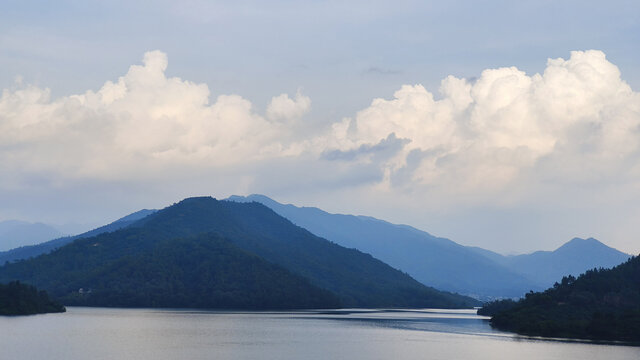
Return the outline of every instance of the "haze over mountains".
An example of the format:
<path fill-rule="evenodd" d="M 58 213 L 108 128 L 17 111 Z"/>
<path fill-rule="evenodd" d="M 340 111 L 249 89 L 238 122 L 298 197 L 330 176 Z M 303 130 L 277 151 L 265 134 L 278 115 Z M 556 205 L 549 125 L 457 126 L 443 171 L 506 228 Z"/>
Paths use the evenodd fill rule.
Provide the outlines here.
<path fill-rule="evenodd" d="M 0 221 L 0 251 L 5 251 L 22 246 L 36 244 L 64 235 L 59 230 L 49 225 L 41 223 L 33 223 L 15 220 Z"/>
<path fill-rule="evenodd" d="M 145 217 L 119 230 L 77 240 L 50 253 L 36 258 L 7 264 L 0 269 L 0 281 L 21 280 L 48 291 L 68 304 L 110 306 L 152 306 L 262 309 L 271 308 L 383 307 L 434 307 L 457 308 L 478 305 L 477 301 L 463 296 L 439 291 L 421 284 L 405 274 L 372 257 L 357 250 L 345 248 L 314 235 L 258 203 L 243 204 L 203 197 L 187 199 Z M 81 290 L 91 289 L 90 295 Z"/>
<path fill-rule="evenodd" d="M 409 226 L 392 224 L 372 217 L 334 214 L 328 213 L 317 208 L 281 204 L 265 196 L 256 194 L 245 197 L 232 195 L 229 200 L 244 202 L 259 202 L 269 207 L 279 214 L 315 234 L 347 247 L 355 248 L 368 253 L 407 273 L 424 284 L 441 289 L 474 296 L 481 299 L 523 296 L 527 291 L 545 289 L 566 275 L 576 275 L 595 267 L 611 267 L 626 261 L 630 256 L 607 246 L 594 239 L 574 239 L 553 252 L 543 251 L 517 256 L 506 256 L 484 249 L 463 246 L 447 239 L 437 237 Z"/>
<path fill-rule="evenodd" d="M 77 239 L 90 237 L 104 233 L 111 232 L 126 227 L 139 220 L 157 211 L 151 210 L 143 209 L 123 217 L 111 223 L 78 235 L 55 238 L 60 235 L 51 236 L 47 238 L 48 241 L 41 242 L 34 245 L 28 245 L 12 248 L 9 250 L 0 252 L 0 264 L 10 261 L 25 259 L 47 253 L 55 249 L 72 242 Z"/>
<path fill-rule="evenodd" d="M 483 300 L 520 297 L 530 290 L 544 290 L 566 275 L 576 276 L 591 268 L 610 268 L 627 260 L 630 256 L 607 246 L 592 238 L 586 240 L 575 238 L 554 251 L 539 251 L 531 254 L 506 256 L 481 248 L 464 246 L 447 239 L 437 237 L 409 226 L 392 224 L 372 217 L 335 214 L 331 214 L 316 208 L 281 204 L 263 195 L 251 195 L 246 197 L 232 196 L 228 200 L 245 203 L 257 202 L 265 205 L 284 218 L 316 235 L 348 248 L 353 248 L 368 254 L 408 274 L 421 283 L 434 288 L 467 295 Z M 0 264 L 45 254 L 76 240 L 114 232 L 144 223 L 158 211 L 145 209 L 126 216 L 112 223 L 76 236 L 59 238 L 36 245 L 21 247 L 0 253 Z M 177 237 L 195 236 L 206 230 L 191 230 L 186 234 L 173 234 Z M 186 229 L 192 226 L 181 224 L 177 228 Z M 256 231 L 252 236 L 263 236 Z M 251 248 L 249 252 L 256 253 L 256 249 Z"/>
<path fill-rule="evenodd" d="M 592 268 L 612 268 L 628 260 L 631 256 L 612 248 L 593 238 L 584 239 L 574 238 L 553 251 L 539 251 L 529 254 L 510 256 L 505 256 L 485 250 L 474 249 L 510 269 L 547 288 L 563 277 L 568 275 L 577 276 Z"/>

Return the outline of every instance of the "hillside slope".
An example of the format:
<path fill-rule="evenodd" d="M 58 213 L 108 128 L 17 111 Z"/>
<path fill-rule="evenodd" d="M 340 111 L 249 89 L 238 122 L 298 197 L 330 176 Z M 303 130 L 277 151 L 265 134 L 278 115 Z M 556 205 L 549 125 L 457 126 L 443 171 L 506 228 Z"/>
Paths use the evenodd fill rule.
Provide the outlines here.
<path fill-rule="evenodd" d="M 471 299 L 426 287 L 406 275 L 371 257 L 356 250 L 347 249 L 320 238 L 293 224 L 262 205 L 256 203 L 242 204 L 202 197 L 186 199 L 142 219 L 124 229 L 90 238 L 80 239 L 51 253 L 34 259 L 6 265 L 0 269 L 0 279 L 19 279 L 36 285 L 66 299 L 80 287 L 89 287 L 97 291 L 111 292 L 130 278 L 139 278 L 151 283 L 157 279 L 141 277 L 136 273 L 156 273 L 163 267 L 147 268 L 158 256 L 152 255 L 162 243 L 165 255 L 171 253 L 170 247 L 180 244 L 177 240 L 186 241 L 204 235 L 227 241 L 239 250 L 281 267 L 299 277 L 306 279 L 311 285 L 336 294 L 343 307 L 469 307 L 478 303 Z M 182 260 L 185 266 L 194 265 L 199 252 L 183 252 Z M 130 273 L 124 273 L 113 281 L 104 280 L 107 275 L 122 268 L 131 268 Z M 172 267 L 178 259 L 168 258 L 163 266 Z M 139 306 L 133 302 L 125 303 L 120 306 Z M 99 288 L 94 284 L 110 284 Z M 178 273 L 185 272 L 188 268 L 181 268 Z"/>
<path fill-rule="evenodd" d="M 565 277 L 551 288 L 543 292 L 527 294 L 525 298 L 517 302 L 504 301 L 490 304 L 480 310 L 479 314 L 492 315 L 491 324 L 497 328 L 523 334 L 558 337 L 629 341 L 640 342 L 640 257 L 635 257 L 612 269 L 593 269 L 576 278 L 572 276 Z"/>
<path fill-rule="evenodd" d="M 285 218 L 319 236 L 346 247 L 361 250 L 407 273 L 422 283 L 440 289 L 461 293 L 485 300 L 496 298 L 517 298 L 532 290 L 543 290 L 565 275 L 578 275 L 589 269 L 597 267 L 610 268 L 627 260 L 630 256 L 607 246 L 594 239 L 574 239 L 554 251 L 540 251 L 530 254 L 514 256 L 505 256 L 482 248 L 463 246 L 448 239 L 436 237 L 426 232 L 404 225 L 398 225 L 370 217 L 327 213 L 317 208 L 281 204 L 263 195 L 231 196 L 228 200 L 239 202 L 256 202 L 264 204 Z"/>
<path fill-rule="evenodd" d="M 13 261 L 25 259 L 38 256 L 42 254 L 48 253 L 55 249 L 72 242 L 77 239 L 95 236 L 103 233 L 110 232 L 126 227 L 139 220 L 157 211 L 144 209 L 135 212 L 119 219 L 111 223 L 89 231 L 78 235 L 57 238 L 34 245 L 27 246 L 23 246 L 6 251 L 0 253 L 0 264 Z"/>
<path fill-rule="evenodd" d="M 259 202 L 298 225 L 307 229 L 313 233 L 348 248 L 354 248 L 367 253 L 407 273 L 422 283 L 440 289 L 471 295 L 483 299 L 499 297 L 518 297 L 530 290 L 542 289 L 538 284 L 506 267 L 466 247 L 447 239 L 435 237 L 428 233 L 405 225 L 397 225 L 370 217 L 335 214 L 328 213 L 317 208 L 301 207 L 281 204 L 265 196 L 259 195 L 252 195 L 247 197 L 233 196 L 228 200 L 240 202 Z"/>

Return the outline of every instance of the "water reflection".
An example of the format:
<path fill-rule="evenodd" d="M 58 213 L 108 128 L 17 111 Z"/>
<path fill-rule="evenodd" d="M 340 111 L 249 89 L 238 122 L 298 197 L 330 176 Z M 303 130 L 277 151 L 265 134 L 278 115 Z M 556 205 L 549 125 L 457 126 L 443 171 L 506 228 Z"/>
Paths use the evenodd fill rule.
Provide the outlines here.
<path fill-rule="evenodd" d="M 640 359 L 640 348 L 551 341 L 520 337 L 494 330 L 488 325 L 487 318 L 476 316 L 473 311 L 445 310 L 388 310 L 350 309 L 331 311 L 278 312 L 229 312 L 181 310 L 69 308 L 68 313 L 26 317 L 0 318 L 0 346 L 2 359 L 161 359 L 375 359 L 557 359 L 561 360 L 580 359 Z"/>
<path fill-rule="evenodd" d="M 474 310 L 390 310 L 346 309 L 348 310 L 325 311 L 313 313 L 309 312 L 302 315 L 305 319 L 326 320 L 344 322 L 351 322 L 353 326 L 388 328 L 403 330 L 426 331 L 448 333 L 482 335 L 495 335 L 510 336 L 512 335 L 492 329 L 489 325 L 489 317 L 477 316 Z M 290 315 L 290 318 L 300 318 L 301 314 L 295 313 Z"/>

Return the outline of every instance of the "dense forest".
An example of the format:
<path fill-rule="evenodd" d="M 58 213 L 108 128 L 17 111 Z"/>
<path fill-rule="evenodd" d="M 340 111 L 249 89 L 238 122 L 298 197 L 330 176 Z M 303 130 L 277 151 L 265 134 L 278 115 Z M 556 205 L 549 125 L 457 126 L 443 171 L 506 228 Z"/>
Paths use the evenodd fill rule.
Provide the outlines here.
<path fill-rule="evenodd" d="M 5 266 L 11 277 L 24 279 L 50 291 L 52 295 L 67 305 L 119 307 L 170 307 L 236 309 L 276 309 L 331 308 L 341 307 L 338 298 L 330 292 L 312 285 L 305 279 L 238 248 L 230 242 L 214 234 L 203 234 L 193 237 L 162 240 L 156 232 L 139 229 L 121 232 L 121 242 L 115 240 L 119 234 L 108 234 L 71 244 L 56 251 L 52 254 Z"/>
<path fill-rule="evenodd" d="M 260 309 L 352 307 L 417 307 L 468 308 L 479 303 L 470 298 L 429 288 L 367 254 L 344 248 L 314 235 L 283 218 L 264 206 L 256 203 L 242 204 L 217 200 L 207 197 L 186 199 L 147 217 L 124 229 L 84 239 L 79 239 L 50 253 L 33 259 L 7 264 L 0 269 L 0 281 L 21 280 L 46 290 L 69 305 L 187 307 Z"/>
<path fill-rule="evenodd" d="M 17 281 L 13 281 L 6 284 L 0 284 L 0 315 L 26 315 L 46 313 L 66 312 L 65 307 L 51 300 L 45 291 L 38 291 L 35 287 L 21 283 Z"/>
<path fill-rule="evenodd" d="M 492 316 L 491 323 L 496 328 L 528 335 L 605 340 L 640 342 L 640 257 L 635 257 L 610 270 L 596 269 L 588 271 L 577 278 L 570 276 L 565 277 L 551 288 L 543 292 L 531 292 L 519 301 L 503 300 L 487 304 L 477 312 L 481 315 Z"/>

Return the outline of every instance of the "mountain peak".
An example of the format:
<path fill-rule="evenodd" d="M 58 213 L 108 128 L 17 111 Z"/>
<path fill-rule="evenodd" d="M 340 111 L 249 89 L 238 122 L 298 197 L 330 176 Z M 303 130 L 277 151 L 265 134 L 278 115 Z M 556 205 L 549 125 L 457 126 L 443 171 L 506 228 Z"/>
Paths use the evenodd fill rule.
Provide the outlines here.
<path fill-rule="evenodd" d="M 607 248 L 611 249 L 611 248 L 598 240 L 592 237 L 586 239 L 575 237 L 561 246 L 554 251 L 562 251 L 571 250 L 588 247 L 591 248 L 599 247 L 600 248 Z"/>
<path fill-rule="evenodd" d="M 75 289 L 92 284 L 94 305 L 189 307 L 233 307 L 246 309 L 264 307 L 272 308 L 290 306 L 296 308 L 345 306 L 350 307 L 471 307 L 479 302 L 460 295 L 443 292 L 422 285 L 408 275 L 367 254 L 337 245 L 295 225 L 266 206 L 257 202 L 241 203 L 217 200 L 211 197 L 192 197 L 173 204 L 121 230 L 79 240 L 56 251 L 40 257 L 6 265 L 0 272 L 0 280 L 13 278 L 46 284 L 43 289 L 55 291 L 56 296 L 72 299 Z M 327 301 L 315 306 L 310 302 L 300 305 L 286 305 L 299 297 L 287 292 L 284 297 L 289 300 L 274 305 L 246 302 L 244 298 L 252 299 L 261 294 L 283 294 L 282 289 L 292 289 L 312 300 L 318 297 L 312 292 L 328 294 Z M 71 275 L 68 260 L 79 254 L 86 258 L 80 272 L 75 266 Z M 232 286 L 210 296 L 207 291 L 224 286 Z M 58 279 L 67 275 L 72 279 L 60 287 Z M 238 287 L 247 291 L 237 293 L 236 281 L 250 282 Z M 282 287 L 269 279 L 283 279 Z M 205 285 L 222 278 L 220 285 Z M 42 271 L 29 272 L 30 264 Z M 40 261 L 55 265 L 51 267 L 40 266 Z M 278 275 L 266 270 L 276 266 Z M 108 298 L 117 299 L 117 303 L 109 302 Z M 138 274 L 131 278 L 122 274 Z M 235 302 L 225 301 L 230 296 Z M 199 278 L 203 270 L 206 277 Z M 251 283 L 258 277 L 263 280 Z M 175 288 L 183 289 L 174 294 Z M 277 298 L 270 296 L 264 301 Z"/>
<path fill-rule="evenodd" d="M 271 208 L 276 205 L 285 206 L 287 205 L 281 204 L 269 197 L 265 195 L 259 194 L 251 194 L 246 196 L 234 195 L 230 196 L 225 200 L 229 201 L 242 203 L 251 202 L 257 202 L 265 205 Z"/>
<path fill-rule="evenodd" d="M 586 239 L 578 238 L 576 237 L 571 240 L 552 252 L 559 255 L 572 257 L 579 256 L 584 260 L 589 259 L 609 259 L 604 263 L 608 263 L 606 267 L 611 267 L 620 263 L 631 256 L 607 245 L 594 238 L 590 237 Z"/>
<path fill-rule="evenodd" d="M 216 199 L 211 196 L 197 196 L 193 197 L 189 197 L 182 200 L 175 204 L 181 204 L 200 203 L 212 201 L 217 201 Z"/>
<path fill-rule="evenodd" d="M 53 226 L 38 222 L 34 223 L 16 220 L 0 221 L 0 251 L 5 251 L 23 246 L 33 245 L 45 241 L 61 236 L 63 236 L 61 232 Z"/>

